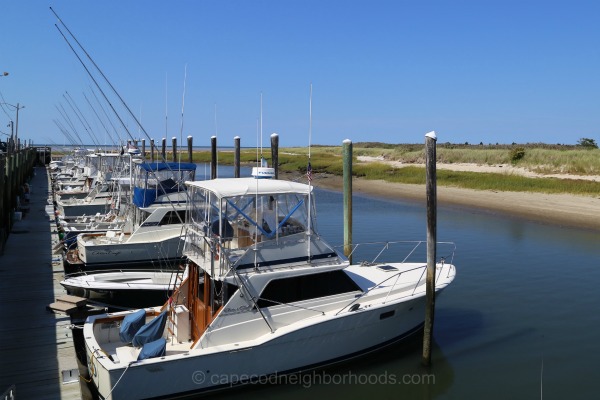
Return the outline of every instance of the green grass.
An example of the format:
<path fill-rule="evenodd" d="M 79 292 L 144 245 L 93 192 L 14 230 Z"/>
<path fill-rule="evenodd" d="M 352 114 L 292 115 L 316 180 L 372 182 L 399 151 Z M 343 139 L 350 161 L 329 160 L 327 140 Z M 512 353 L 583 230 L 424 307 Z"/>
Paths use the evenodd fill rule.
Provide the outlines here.
<path fill-rule="evenodd" d="M 456 171 L 437 169 L 437 185 L 480 190 L 550 193 L 565 193 L 596 196 L 600 195 L 600 182 L 551 178 L 531 178 L 515 175 L 495 173 L 483 173 Z M 383 163 L 360 163 L 354 162 L 352 175 L 366 179 L 412 184 L 425 184 L 425 167 L 411 167 L 395 168 Z M 343 171 L 342 166 L 341 147 L 320 147 L 311 149 L 311 164 L 314 174 L 323 173 L 342 175 Z M 551 149 L 540 149 L 539 154 L 531 149 L 525 149 L 535 158 L 544 158 L 548 163 L 555 154 L 557 168 L 565 169 L 562 163 L 566 160 L 573 162 L 581 156 L 584 164 L 593 162 L 589 157 L 600 156 L 600 152 L 585 150 L 571 150 L 563 151 Z M 290 171 L 305 174 L 308 157 L 306 148 L 288 148 L 279 150 L 280 171 Z M 486 159 L 505 160 L 501 163 L 508 163 L 510 149 L 492 149 L 488 150 L 458 149 L 454 153 L 465 153 L 456 162 L 472 162 L 479 160 L 478 164 L 485 164 Z M 364 155 L 378 156 L 389 149 L 370 149 L 366 152 L 361 148 L 353 148 L 353 156 Z M 256 151 L 243 150 L 241 154 L 242 162 L 256 162 Z M 229 159 L 226 153 L 219 153 L 220 162 L 233 161 L 233 155 Z M 410 155 L 418 151 L 409 148 L 405 153 Z M 556 156 L 556 152 L 567 153 Z M 264 157 L 270 159 L 270 152 Z M 586 171 L 591 169 L 587 166 Z"/>
<path fill-rule="evenodd" d="M 483 173 L 443 170 L 438 169 L 436 172 L 438 185 L 480 190 L 547 193 L 558 194 L 564 193 L 595 196 L 600 195 L 600 182 L 552 178 L 530 178 L 521 176 L 492 173 Z M 353 166 L 354 175 L 368 179 L 410 184 L 425 184 L 425 168 L 417 167 L 394 168 L 381 163 L 373 163 Z"/>
<path fill-rule="evenodd" d="M 525 151 L 524 157 L 514 164 L 542 174 L 565 173 L 580 175 L 600 175 L 600 149 L 588 149 L 577 146 L 545 145 L 541 144 L 523 145 L 494 145 L 490 146 L 439 144 L 436 152 L 439 163 L 469 163 L 485 165 L 512 164 L 511 151 L 516 147 L 523 147 Z M 600 196 L 600 182 L 549 178 L 529 178 L 510 174 L 463 172 L 438 169 L 437 173 L 438 185 L 481 190 L 551 193 L 563 193 Z M 383 163 L 353 163 L 353 175 L 367 179 L 412 184 L 425 184 L 425 169 L 421 167 L 394 168 Z M 357 143 L 352 145 L 354 158 L 360 156 L 370 156 L 408 163 L 424 163 L 424 144 L 409 144 L 401 145 L 370 143 Z M 343 175 L 342 167 L 341 146 L 313 146 L 311 150 L 311 163 L 314 174 L 324 173 Z M 302 174 L 306 172 L 308 157 L 308 148 L 281 148 L 279 152 L 280 171 L 290 171 Z M 257 155 L 255 149 L 243 149 L 241 153 L 241 162 L 245 165 L 257 165 Z M 193 153 L 193 161 L 197 163 L 209 163 L 211 159 L 210 151 L 201 151 Z M 218 152 L 219 164 L 233 164 L 233 151 Z M 263 152 L 270 165 L 270 148 Z M 167 153 L 167 159 L 172 159 L 171 153 Z"/>

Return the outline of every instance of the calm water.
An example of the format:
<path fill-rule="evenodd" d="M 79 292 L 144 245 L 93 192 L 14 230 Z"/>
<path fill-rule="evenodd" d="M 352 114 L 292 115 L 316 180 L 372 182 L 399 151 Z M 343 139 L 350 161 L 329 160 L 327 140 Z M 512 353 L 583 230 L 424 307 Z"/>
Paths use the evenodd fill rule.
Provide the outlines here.
<path fill-rule="evenodd" d="M 598 389 L 595 383 L 600 375 L 596 360 L 600 354 L 600 317 L 596 308 L 600 301 L 599 237 L 596 233 L 552 226 L 466 209 L 438 207 L 438 241 L 454 241 L 457 247 L 454 260 L 458 271 L 456 280 L 437 300 L 432 368 L 427 370 L 420 366 L 421 348 L 420 337 L 369 356 L 348 362 L 332 369 L 298 377 L 296 381 L 283 384 L 252 385 L 215 396 L 220 399 L 304 399 L 308 398 L 385 399 L 485 399 L 532 399 L 597 398 Z M 354 243 L 393 240 L 426 240 L 425 204 L 402 201 L 390 201 L 354 196 Z M 318 229 L 332 245 L 343 243 L 341 193 L 317 190 Z"/>

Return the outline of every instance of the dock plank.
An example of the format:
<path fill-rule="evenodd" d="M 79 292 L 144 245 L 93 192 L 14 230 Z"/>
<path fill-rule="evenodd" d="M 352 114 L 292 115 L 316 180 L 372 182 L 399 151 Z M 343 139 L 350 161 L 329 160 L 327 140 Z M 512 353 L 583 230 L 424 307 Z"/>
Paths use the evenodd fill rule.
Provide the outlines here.
<path fill-rule="evenodd" d="M 66 293 L 59 283 L 62 278 L 62 266 L 51 252 L 58 241 L 55 225 L 51 224 L 48 212 L 48 180 L 45 168 L 36 168 L 36 173 L 30 182 L 31 192 L 29 210 L 21 221 L 16 222 L 6 244 L 4 253 L 0 258 L 0 317 L 3 322 L 0 327 L 0 391 L 14 384 L 18 398 L 45 399 L 81 399 L 81 392 L 78 383 L 63 384 L 61 371 L 78 368 L 74 350 L 69 318 L 64 315 L 55 314 L 47 310 L 47 305 Z"/>

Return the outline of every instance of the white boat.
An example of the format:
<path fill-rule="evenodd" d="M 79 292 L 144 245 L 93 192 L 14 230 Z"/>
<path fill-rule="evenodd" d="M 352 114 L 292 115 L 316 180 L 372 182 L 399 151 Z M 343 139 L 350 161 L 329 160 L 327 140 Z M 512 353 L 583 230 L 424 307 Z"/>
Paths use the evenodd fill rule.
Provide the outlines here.
<path fill-rule="evenodd" d="M 100 233 L 84 233 L 77 236 L 77 248 L 67 253 L 67 262 L 73 266 L 79 266 L 80 271 L 89 271 L 103 269 L 132 268 L 153 265 L 157 267 L 181 260 L 183 252 L 183 242 L 182 237 L 186 215 L 186 205 L 167 206 L 163 205 L 155 205 L 141 209 L 143 222 L 132 232 L 110 230 Z"/>
<path fill-rule="evenodd" d="M 421 329 L 425 313 L 425 262 L 377 262 L 386 254 L 381 254 L 370 262 L 353 265 L 320 237 L 315 229 L 314 212 L 310 185 L 269 179 L 236 178 L 187 183 L 192 200 L 191 219 L 187 226 L 185 254 L 189 261 L 189 276 L 165 305 L 131 312 L 112 313 L 88 317 L 83 330 L 90 378 L 103 399 L 166 398 L 196 394 L 246 383 L 268 376 L 276 376 L 326 365 L 367 353 L 403 339 Z M 454 266 L 442 259 L 436 265 L 436 291 L 441 291 L 453 281 L 456 271 Z M 386 243 L 383 249 L 391 249 L 391 243 Z"/>
<path fill-rule="evenodd" d="M 145 307 L 163 304 L 175 288 L 181 275 L 174 271 L 148 270 L 121 270 L 117 271 L 104 271 L 67 276 L 60 283 L 66 290 L 68 294 L 86 298 L 106 304 L 115 306 L 133 308 Z M 188 275 L 184 272 L 183 279 Z"/>
<path fill-rule="evenodd" d="M 185 221 L 188 196 L 185 192 L 185 180 L 194 179 L 196 167 L 193 163 L 156 163 L 137 163 L 132 170 L 133 180 L 128 179 L 124 181 L 128 186 L 133 181 L 131 194 L 133 209 L 129 217 L 132 221 L 128 228 L 118 232 L 109 230 L 105 233 L 81 234 L 77 236 L 77 249 L 67 252 L 67 268 L 71 270 L 88 271 L 102 269 L 126 269 L 152 266 L 162 268 L 181 260 L 183 251 L 182 235 Z"/>

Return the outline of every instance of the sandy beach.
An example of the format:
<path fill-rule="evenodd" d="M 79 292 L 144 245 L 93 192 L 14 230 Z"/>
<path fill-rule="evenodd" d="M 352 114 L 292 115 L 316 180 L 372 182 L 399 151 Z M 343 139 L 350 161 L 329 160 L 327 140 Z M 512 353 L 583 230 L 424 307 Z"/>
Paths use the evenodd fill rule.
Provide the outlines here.
<path fill-rule="evenodd" d="M 450 205 L 460 207 L 471 208 L 520 217 L 560 226 L 587 229 L 600 231 L 600 198 L 596 197 L 573 195 L 491 191 L 476 190 L 437 186 L 438 206 Z M 422 202 L 425 208 L 425 185 L 417 185 L 393 183 L 378 180 L 368 180 L 360 178 L 353 178 L 353 190 L 355 194 L 361 194 L 390 199 L 408 199 Z M 342 191 L 342 177 L 328 174 L 316 174 L 313 180 L 314 186 Z M 462 170 L 478 171 L 482 168 L 486 169 L 491 167 L 479 167 L 475 165 L 461 165 Z M 600 177 L 570 177 L 574 179 L 600 179 Z"/>

